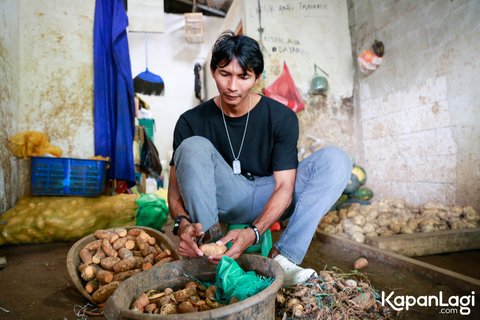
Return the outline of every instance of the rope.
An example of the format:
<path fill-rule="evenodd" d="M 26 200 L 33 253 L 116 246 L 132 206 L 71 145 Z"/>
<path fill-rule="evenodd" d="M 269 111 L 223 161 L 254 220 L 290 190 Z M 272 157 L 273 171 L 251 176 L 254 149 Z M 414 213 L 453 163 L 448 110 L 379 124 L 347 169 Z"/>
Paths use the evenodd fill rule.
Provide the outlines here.
<path fill-rule="evenodd" d="M 145 31 L 144 36 L 145 42 L 144 40 L 145 46 L 145 56 L 146 70 L 148 70 L 148 45 L 147 34 Z"/>

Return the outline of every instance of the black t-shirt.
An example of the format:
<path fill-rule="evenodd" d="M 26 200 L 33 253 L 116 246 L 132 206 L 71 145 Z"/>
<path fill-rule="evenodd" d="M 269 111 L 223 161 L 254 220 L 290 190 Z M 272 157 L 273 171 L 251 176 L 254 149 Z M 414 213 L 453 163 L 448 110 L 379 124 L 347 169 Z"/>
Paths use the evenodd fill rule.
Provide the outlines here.
<path fill-rule="evenodd" d="M 243 146 L 239 159 L 241 163 L 242 173 L 249 173 L 255 176 L 267 176 L 272 175 L 273 171 L 277 171 L 297 168 L 298 163 L 297 150 L 297 142 L 299 134 L 298 120 L 296 114 L 286 106 L 268 97 L 262 96 L 257 106 L 250 111 L 250 116 Z M 234 159 L 227 137 L 221 111 L 211 99 L 182 114 L 177 122 L 174 132 L 173 148 L 174 152 L 183 140 L 192 136 L 201 136 L 207 138 L 215 147 L 231 167 Z M 241 117 L 233 118 L 224 115 L 235 155 L 238 156 L 246 121 L 247 114 Z M 170 164 L 173 165 L 173 156 Z"/>

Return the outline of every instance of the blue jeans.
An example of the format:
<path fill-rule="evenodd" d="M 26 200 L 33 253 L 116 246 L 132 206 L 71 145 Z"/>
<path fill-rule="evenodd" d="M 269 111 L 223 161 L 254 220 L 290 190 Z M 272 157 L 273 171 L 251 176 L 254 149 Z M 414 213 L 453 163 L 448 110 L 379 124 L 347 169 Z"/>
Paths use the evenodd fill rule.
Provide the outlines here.
<path fill-rule="evenodd" d="M 208 139 L 198 136 L 194 136 L 184 140 L 175 152 L 174 161 L 179 189 L 187 211 L 194 222 L 199 222 L 203 225 L 203 229 L 207 230 L 217 222 L 229 224 L 240 223 L 244 224 L 251 223 L 261 214 L 274 189 L 274 176 L 260 177 L 250 180 L 241 175 L 235 175 L 232 170 Z M 281 254 L 297 264 L 302 262 L 320 221 L 340 196 L 345 188 L 351 175 L 352 161 L 343 151 L 335 147 L 326 147 L 319 150 L 300 162 L 298 166 L 292 203 L 282 216 L 281 220 L 289 220 L 286 228 L 275 246 Z"/>

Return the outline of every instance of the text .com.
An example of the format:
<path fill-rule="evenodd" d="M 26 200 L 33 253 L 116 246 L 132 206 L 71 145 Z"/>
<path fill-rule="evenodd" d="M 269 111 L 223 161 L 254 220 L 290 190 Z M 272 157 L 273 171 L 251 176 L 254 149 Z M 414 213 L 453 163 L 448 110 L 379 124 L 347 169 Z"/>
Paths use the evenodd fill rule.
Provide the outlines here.
<path fill-rule="evenodd" d="M 475 293 L 473 290 L 470 295 L 444 297 L 443 293 L 441 290 L 438 295 L 418 296 L 418 297 L 407 295 L 399 295 L 395 296 L 394 290 L 387 295 L 383 290 L 381 296 L 381 302 L 382 306 L 387 306 L 396 311 L 401 311 L 405 310 L 407 311 L 412 307 L 416 306 L 423 307 L 442 307 L 443 310 L 457 309 L 461 315 L 470 315 L 471 311 L 471 308 L 475 306 Z"/>

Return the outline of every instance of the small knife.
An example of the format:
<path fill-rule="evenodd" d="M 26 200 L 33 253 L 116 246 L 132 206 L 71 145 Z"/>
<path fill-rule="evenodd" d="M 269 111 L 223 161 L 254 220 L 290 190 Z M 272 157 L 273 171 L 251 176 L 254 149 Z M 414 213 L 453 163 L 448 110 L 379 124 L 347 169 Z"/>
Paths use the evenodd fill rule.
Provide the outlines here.
<path fill-rule="evenodd" d="M 215 242 L 216 241 L 223 237 L 223 235 L 221 227 L 219 223 L 218 222 L 213 225 L 206 231 L 205 231 L 203 235 L 199 237 L 197 237 L 196 242 L 198 246 L 205 243 Z"/>

